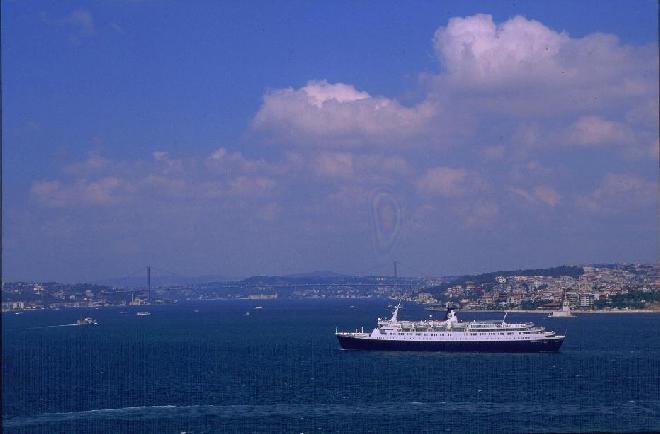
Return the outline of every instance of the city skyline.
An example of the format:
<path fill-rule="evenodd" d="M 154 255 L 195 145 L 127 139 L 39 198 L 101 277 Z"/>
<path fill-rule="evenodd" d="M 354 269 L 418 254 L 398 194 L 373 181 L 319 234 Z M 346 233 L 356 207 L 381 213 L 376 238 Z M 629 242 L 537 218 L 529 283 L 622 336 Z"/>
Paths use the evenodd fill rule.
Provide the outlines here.
<path fill-rule="evenodd" d="M 419 274 L 444 275 L 574 264 L 657 261 L 658 74 L 656 2 L 639 1 L 626 4 L 619 2 L 565 2 L 417 3 L 415 8 L 393 2 L 383 2 L 378 10 L 365 4 L 262 3 L 260 8 L 224 3 L 74 3 L 3 2 L 3 273 L 6 280 L 92 281 L 119 276 L 148 263 L 185 275 L 280 275 L 316 270 L 362 275 L 397 258 Z"/>

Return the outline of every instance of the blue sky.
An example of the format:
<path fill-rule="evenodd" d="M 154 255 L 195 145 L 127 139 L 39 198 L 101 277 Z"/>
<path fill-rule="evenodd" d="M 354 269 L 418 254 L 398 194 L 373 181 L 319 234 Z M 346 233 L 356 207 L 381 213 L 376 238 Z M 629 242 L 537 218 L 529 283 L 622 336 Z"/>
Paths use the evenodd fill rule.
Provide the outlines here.
<path fill-rule="evenodd" d="M 290 273 L 320 269 L 359 274 L 387 272 L 393 259 L 400 260 L 403 274 L 448 274 L 571 263 L 656 260 L 657 247 L 656 208 L 658 112 L 657 5 L 654 1 L 612 2 L 358 2 L 42 2 L 7 1 L 2 4 L 3 167 L 4 185 L 3 269 L 6 279 L 92 280 L 123 275 L 148 263 L 185 275 L 212 274 L 235 276 Z"/>

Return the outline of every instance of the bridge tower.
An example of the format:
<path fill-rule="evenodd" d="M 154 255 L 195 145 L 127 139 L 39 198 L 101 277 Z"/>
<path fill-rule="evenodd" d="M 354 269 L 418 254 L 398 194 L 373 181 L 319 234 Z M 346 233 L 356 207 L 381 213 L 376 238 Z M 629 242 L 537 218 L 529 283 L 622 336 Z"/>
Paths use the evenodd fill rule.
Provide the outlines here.
<path fill-rule="evenodd" d="M 147 301 L 150 305 L 151 301 L 151 267 L 149 264 L 146 268 L 147 272 Z"/>

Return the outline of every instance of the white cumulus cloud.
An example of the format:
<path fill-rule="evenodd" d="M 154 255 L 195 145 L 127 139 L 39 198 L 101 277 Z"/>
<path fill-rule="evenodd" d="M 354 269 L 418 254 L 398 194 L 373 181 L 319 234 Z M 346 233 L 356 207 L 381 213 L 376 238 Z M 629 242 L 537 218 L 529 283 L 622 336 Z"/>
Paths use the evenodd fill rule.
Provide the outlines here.
<path fill-rule="evenodd" d="M 367 145 L 379 145 L 384 146 L 394 143 L 402 146 L 411 145 L 407 140 L 411 140 L 426 127 L 433 113 L 430 107 L 424 104 L 412 107 L 406 107 L 392 99 L 370 95 L 346 84 L 340 83 L 331 84 L 326 81 L 311 81 L 299 89 L 288 88 L 271 91 L 264 96 L 263 102 L 252 122 L 252 129 L 270 141 L 288 145 L 316 146 L 325 145 L 352 147 Z"/>
<path fill-rule="evenodd" d="M 497 26 L 490 15 L 481 14 L 463 18 L 452 18 L 446 27 L 442 27 L 437 30 L 434 37 L 435 50 L 447 73 L 457 82 L 475 84 L 489 84 L 523 80 L 527 81 L 538 76 L 549 77 L 565 72 L 574 74 L 574 71 L 564 71 L 558 57 L 562 48 L 570 39 L 566 34 L 555 32 L 539 22 L 518 16 Z"/>
<path fill-rule="evenodd" d="M 468 192 L 474 184 L 468 171 L 464 169 L 447 167 L 435 167 L 428 170 L 417 182 L 417 188 L 422 194 L 443 196 L 448 197 L 454 197 L 461 196 Z"/>
<path fill-rule="evenodd" d="M 578 197 L 577 202 L 580 207 L 592 212 L 598 212 L 619 213 L 639 210 L 640 208 L 649 207 L 657 203 L 658 185 L 654 182 L 649 181 L 634 175 L 622 173 L 611 173 L 606 176 L 592 193 L 587 195 Z"/>
<path fill-rule="evenodd" d="M 570 144 L 586 146 L 594 146 L 608 144 L 629 144 L 632 139 L 632 134 L 624 124 L 617 122 L 604 119 L 597 116 L 582 116 L 572 126 L 570 130 L 568 139 Z"/>

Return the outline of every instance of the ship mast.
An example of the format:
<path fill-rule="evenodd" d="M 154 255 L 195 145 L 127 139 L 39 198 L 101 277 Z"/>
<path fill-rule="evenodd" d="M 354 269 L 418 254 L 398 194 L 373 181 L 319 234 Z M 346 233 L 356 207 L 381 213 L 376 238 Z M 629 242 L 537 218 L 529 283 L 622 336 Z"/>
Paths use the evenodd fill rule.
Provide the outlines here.
<path fill-rule="evenodd" d="M 395 323 L 398 321 L 398 313 L 400 306 L 401 308 L 401 303 L 399 302 L 400 303 L 396 306 L 395 307 L 393 314 L 390 320 L 390 322 Z"/>

